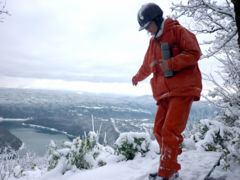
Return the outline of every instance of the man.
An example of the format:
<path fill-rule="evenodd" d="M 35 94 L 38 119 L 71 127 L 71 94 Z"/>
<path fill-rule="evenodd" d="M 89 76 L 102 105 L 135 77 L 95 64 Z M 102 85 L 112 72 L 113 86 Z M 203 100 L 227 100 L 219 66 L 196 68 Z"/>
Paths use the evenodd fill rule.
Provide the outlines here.
<path fill-rule="evenodd" d="M 136 75 L 132 79 L 132 83 L 136 86 L 138 82 L 143 80 L 153 73 L 153 76 L 150 82 L 152 88 L 153 96 L 158 105 L 153 132 L 159 144 L 161 153 L 160 158 L 160 163 L 157 174 L 149 174 L 149 179 L 158 180 L 171 180 L 176 178 L 181 167 L 177 161 L 177 157 L 182 151 L 180 146 L 183 141 L 183 138 L 181 134 L 185 129 L 192 102 L 200 100 L 200 94 L 202 89 L 201 74 L 199 70 L 198 63 L 201 53 L 197 40 L 194 34 L 183 27 L 175 20 L 168 18 L 164 21 L 162 9 L 154 3 L 147 3 L 141 7 L 138 13 L 138 21 L 140 25 L 140 30 L 146 29 L 153 37 L 150 39 L 149 46 L 145 55 L 143 63 Z M 173 55 L 167 60 L 163 60 L 161 50 L 161 44 L 168 42 Z M 175 73 L 171 76 L 166 78 L 163 74 L 170 70 Z"/>

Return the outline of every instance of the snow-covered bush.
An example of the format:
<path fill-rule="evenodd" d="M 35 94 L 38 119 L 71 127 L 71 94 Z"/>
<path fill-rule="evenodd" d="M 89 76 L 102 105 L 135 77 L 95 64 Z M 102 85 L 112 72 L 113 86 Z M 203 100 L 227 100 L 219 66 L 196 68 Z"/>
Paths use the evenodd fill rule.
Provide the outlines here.
<path fill-rule="evenodd" d="M 115 145 L 116 151 L 118 155 L 123 155 L 126 159 L 127 160 L 132 160 L 139 152 L 143 157 L 149 150 L 149 148 L 151 141 L 149 134 L 145 133 L 142 133 L 131 132 L 127 133 L 124 133 L 120 134 L 119 138 L 116 140 Z"/>
<path fill-rule="evenodd" d="M 0 155 L 0 179 L 3 180 L 8 179 L 11 174 L 13 174 L 13 171 L 15 163 L 12 161 L 14 158 L 16 153 L 14 152 L 16 151 L 12 151 L 4 150 Z"/>
<path fill-rule="evenodd" d="M 193 136 L 193 140 L 196 142 L 196 146 L 199 150 L 200 149 L 207 151 L 218 151 L 222 152 L 222 151 L 226 150 L 227 146 L 226 142 L 229 142 L 233 136 L 229 128 L 225 126 L 221 123 L 217 121 L 213 120 L 205 119 L 203 119 L 199 121 L 199 131 Z"/>
<path fill-rule="evenodd" d="M 72 142 L 64 142 L 63 147 L 59 149 L 57 148 L 56 144 L 52 141 L 50 144 L 48 152 L 48 168 L 49 170 L 53 169 L 61 163 L 61 167 L 62 167 L 61 171 L 63 174 L 67 171 L 70 170 L 74 170 L 75 168 L 82 169 L 89 169 L 95 167 L 102 166 L 107 164 L 104 157 L 105 157 L 114 153 L 114 150 L 110 147 L 107 146 L 105 147 L 97 143 L 97 134 L 93 132 L 89 132 L 88 136 L 85 136 L 85 137 L 81 139 L 80 137 L 75 138 Z"/>
<path fill-rule="evenodd" d="M 14 177 L 19 178 L 25 175 L 24 172 L 24 171 L 20 165 L 18 165 L 13 169 L 13 173 Z"/>
<path fill-rule="evenodd" d="M 8 178 L 12 176 L 18 178 L 25 176 L 25 171 L 31 170 L 37 168 L 41 169 L 45 167 L 45 163 L 46 161 L 45 157 L 36 157 L 36 155 L 28 152 L 24 152 L 21 150 L 17 151 L 9 149 L 4 151 L 0 154 L 0 178 L 1 180 L 5 180 L 10 179 Z"/>
<path fill-rule="evenodd" d="M 222 152 L 224 156 L 223 155 L 223 159 L 224 167 L 227 168 L 229 167 L 230 163 L 234 162 L 235 163 L 240 163 L 240 132 L 239 128 L 235 127 L 229 127 L 225 125 L 222 122 L 215 120 L 204 119 L 199 121 L 199 129 L 197 133 L 192 136 L 192 139 L 195 141 L 197 150 L 214 151 Z"/>
<path fill-rule="evenodd" d="M 71 142 L 65 142 L 61 148 L 58 148 L 52 140 L 48 149 L 48 171 L 58 167 L 59 172 L 60 170 L 63 175 L 67 171 L 71 170 L 75 170 L 76 168 L 81 169 L 88 169 L 103 166 L 109 163 L 120 162 L 118 161 L 133 159 L 139 153 L 142 157 L 148 152 L 151 141 L 149 134 L 143 133 L 132 133 L 134 132 L 126 133 L 122 133 L 115 143 L 115 149 L 109 146 L 103 146 L 97 142 L 98 136 L 95 132 L 89 132 L 88 136 L 82 138 L 78 137 Z"/>

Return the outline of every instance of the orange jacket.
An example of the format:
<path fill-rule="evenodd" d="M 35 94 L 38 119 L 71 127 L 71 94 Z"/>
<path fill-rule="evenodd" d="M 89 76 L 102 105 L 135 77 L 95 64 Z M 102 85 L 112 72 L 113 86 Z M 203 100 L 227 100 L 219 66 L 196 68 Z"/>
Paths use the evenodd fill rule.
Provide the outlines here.
<path fill-rule="evenodd" d="M 202 89 L 201 74 L 198 65 L 198 61 L 201 55 L 201 51 L 196 38 L 195 35 L 183 27 L 175 20 L 169 18 L 164 21 L 164 26 L 163 31 L 161 36 L 156 39 L 152 38 L 151 37 L 148 49 L 145 55 L 143 63 L 138 72 L 135 76 L 139 82 L 148 77 L 153 72 L 153 76 L 150 82 L 152 87 L 153 96 L 156 101 L 160 100 L 160 99 L 172 96 L 194 96 L 194 100 L 196 101 L 200 99 L 200 94 Z M 162 59 L 161 52 L 161 48 L 160 43 L 167 42 L 171 45 L 176 42 L 179 49 L 180 49 L 180 53 L 174 57 L 170 58 L 168 62 L 169 69 L 176 71 L 176 74 L 172 77 L 165 78 L 158 64 L 156 64 L 152 68 L 150 64 L 154 62 L 153 61 Z"/>

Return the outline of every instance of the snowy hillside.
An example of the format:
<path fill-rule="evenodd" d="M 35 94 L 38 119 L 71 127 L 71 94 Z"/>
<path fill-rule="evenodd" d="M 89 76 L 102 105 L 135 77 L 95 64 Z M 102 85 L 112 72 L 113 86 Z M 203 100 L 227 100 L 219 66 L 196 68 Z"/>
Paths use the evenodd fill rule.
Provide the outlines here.
<path fill-rule="evenodd" d="M 40 165 L 33 157 L 32 159 L 27 156 L 23 159 L 14 159 L 11 161 L 6 161 L 5 165 L 0 163 L 0 175 L 6 175 L 6 168 L 10 172 L 8 175 L 10 180 L 66 180 L 114 180 L 147 180 L 149 173 L 157 172 L 160 155 L 157 142 L 150 139 L 148 134 L 142 133 L 135 133 L 131 132 L 121 134 L 115 143 L 114 148 L 98 144 L 98 137 L 96 133 L 90 132 L 86 139 L 75 138 L 72 142 L 65 142 L 63 146 L 59 148 L 52 142 L 49 147 L 47 159 L 43 159 Z M 210 174 L 209 180 L 235 180 L 239 179 L 240 169 L 238 165 L 234 165 L 227 171 L 223 170 L 221 166 L 214 168 L 218 163 L 224 161 L 222 152 L 208 151 L 203 150 L 204 145 L 199 148 L 192 138 L 186 138 L 183 143 L 183 153 L 178 157 L 178 161 L 182 164 L 182 168 L 179 172 L 180 177 L 184 180 L 204 180 Z M 210 131 L 205 134 L 203 139 L 199 141 L 200 143 L 212 141 L 209 135 Z M 4 165 L 5 169 L 3 170 Z"/>
<path fill-rule="evenodd" d="M 14 120 L 19 120 L 20 125 L 24 119 L 24 126 L 28 125 L 35 128 L 45 128 L 66 133 L 70 130 L 76 133 L 72 142 L 65 142 L 59 147 L 53 142 L 49 145 L 48 152 L 46 157 L 41 158 L 26 154 L 23 157 L 17 154 L 4 154 L 0 155 L 0 179 L 5 180 L 41 180 L 68 179 L 72 180 L 79 179 L 89 179 L 110 180 L 114 179 L 119 180 L 145 180 L 148 173 L 156 171 L 158 167 L 159 155 L 159 151 L 158 146 L 152 138 L 152 129 L 155 111 L 155 105 L 149 97 L 131 97 L 125 98 L 121 97 L 115 98 L 105 97 L 100 96 L 94 97 L 72 93 L 24 90 L 2 90 L 0 96 L 1 101 L 0 106 L 0 114 L 1 124 L 16 125 Z M 213 119 L 210 117 L 196 121 L 191 128 L 187 128 L 184 134 L 185 140 L 182 145 L 184 150 L 183 154 L 179 158 L 179 162 L 183 165 L 179 175 L 185 180 L 201 180 L 206 176 L 221 154 L 224 155 L 221 161 L 221 165 L 214 170 L 211 176 L 218 180 L 229 179 L 238 179 L 240 172 L 238 159 L 240 130 L 236 127 L 228 127 L 220 120 L 216 120 L 217 116 Z M 207 113 L 209 112 L 213 113 L 209 104 L 199 104 L 192 108 Z M 192 113 L 200 119 L 201 115 Z M 96 130 L 96 133 L 91 134 L 91 130 Z M 109 143 L 109 138 L 112 138 L 112 143 Z"/>
<path fill-rule="evenodd" d="M 92 116 L 94 117 L 95 123 L 95 129 L 101 129 L 100 141 L 103 141 L 103 136 L 106 131 L 108 143 L 113 143 L 117 138 L 119 134 L 114 127 L 113 122 L 118 128 L 119 132 L 127 132 L 132 131 L 139 132 L 152 131 L 153 124 L 156 110 L 157 107 L 152 97 L 153 96 L 127 97 L 129 96 L 116 96 L 96 94 L 81 93 L 81 94 L 75 92 L 63 91 L 34 90 L 28 89 L 0 89 L 0 125 L 7 127 L 23 127 L 33 127 L 41 129 L 45 128 L 51 130 L 74 136 L 82 136 L 84 132 L 88 132 L 92 130 Z M 194 103 L 190 115 L 190 122 L 204 118 L 209 118 L 213 116 L 216 109 L 215 107 L 203 102 Z M 23 123 L 21 121 L 23 120 L 27 120 Z"/>

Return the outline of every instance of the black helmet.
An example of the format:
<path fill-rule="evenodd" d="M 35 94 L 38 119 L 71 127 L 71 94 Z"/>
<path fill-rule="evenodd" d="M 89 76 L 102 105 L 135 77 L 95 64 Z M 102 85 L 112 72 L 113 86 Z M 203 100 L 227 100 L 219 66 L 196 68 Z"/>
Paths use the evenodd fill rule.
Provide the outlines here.
<path fill-rule="evenodd" d="M 142 5 L 142 6 L 138 12 L 138 14 L 137 19 L 140 26 L 139 31 L 140 31 L 146 28 L 152 21 L 156 21 L 159 22 L 159 18 L 161 21 L 160 25 L 161 27 L 161 25 L 163 18 L 162 19 L 163 12 L 162 10 L 157 4 L 153 3 L 149 3 Z M 159 27 L 159 23 L 158 22 L 157 24 Z"/>

